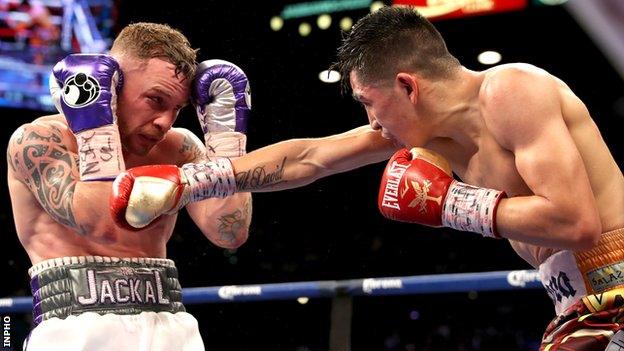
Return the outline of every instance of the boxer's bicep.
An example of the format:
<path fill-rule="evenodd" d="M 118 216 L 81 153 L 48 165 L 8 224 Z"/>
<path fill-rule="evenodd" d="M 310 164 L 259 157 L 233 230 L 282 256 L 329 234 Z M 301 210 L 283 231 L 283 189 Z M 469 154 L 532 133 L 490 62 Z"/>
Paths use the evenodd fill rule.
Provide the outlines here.
<path fill-rule="evenodd" d="M 533 194 L 528 196 L 519 196 L 504 200 L 499 207 L 499 225 L 518 235 L 512 238 L 523 240 L 537 233 L 547 233 L 552 236 L 559 237 L 563 240 L 543 243 L 567 246 L 566 240 L 582 240 L 585 233 L 593 232 L 597 218 L 596 204 L 582 159 L 562 116 L 558 92 L 552 80 L 546 77 L 521 74 L 512 76 L 513 80 L 503 88 L 490 92 L 490 103 L 486 110 L 485 116 L 488 127 L 502 147 L 513 153 L 516 170 L 521 179 Z"/>
<path fill-rule="evenodd" d="M 11 137 L 7 152 L 10 171 L 16 179 L 26 185 L 39 204 L 54 220 L 75 230 L 83 235 L 86 231 L 78 223 L 75 216 L 73 203 L 76 186 L 79 178 L 77 153 L 71 152 L 67 147 L 68 142 L 62 131 L 53 125 L 45 125 L 34 123 L 22 125 Z"/>
<path fill-rule="evenodd" d="M 511 138 L 519 138 L 524 134 L 530 141 L 519 141 L 510 145 L 515 157 L 515 164 L 518 172 L 522 179 L 535 195 L 545 198 L 554 205 L 562 209 L 580 207 L 578 201 L 590 204 L 594 202 L 588 177 L 580 155 L 562 119 L 533 124 L 530 129 L 539 129 Z"/>
<path fill-rule="evenodd" d="M 490 118 L 487 122 L 500 144 L 514 154 L 516 168 L 522 179 L 535 195 L 542 197 L 562 209 L 574 206 L 574 200 L 593 201 L 588 177 L 578 150 L 563 119 L 557 87 L 553 80 L 543 76 L 518 73 L 512 75 L 513 82 L 496 92 L 492 92 L 493 103 L 488 110 Z M 576 195 L 571 189 L 577 189 Z"/>
<path fill-rule="evenodd" d="M 508 211 L 499 215 L 500 224 L 510 218 L 509 213 L 516 217 L 517 228 L 524 228 L 523 233 L 530 235 L 538 231 L 554 240 L 553 244 L 560 247 L 579 248 L 592 244 L 594 236 L 600 234 L 600 223 L 596 203 L 582 159 L 562 119 L 558 118 L 544 123 L 536 123 L 530 129 L 540 128 L 532 133 L 523 133 L 529 141 L 520 141 L 516 144 L 512 142 L 511 147 L 515 157 L 515 164 L 518 174 L 534 195 L 510 198 L 498 209 Z"/>

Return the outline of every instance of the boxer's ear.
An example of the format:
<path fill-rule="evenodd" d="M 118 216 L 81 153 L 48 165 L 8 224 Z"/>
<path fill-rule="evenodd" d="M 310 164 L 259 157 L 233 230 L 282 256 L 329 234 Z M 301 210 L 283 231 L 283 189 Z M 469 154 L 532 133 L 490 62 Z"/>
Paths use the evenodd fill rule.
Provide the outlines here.
<path fill-rule="evenodd" d="M 418 97 L 418 83 L 415 75 L 403 72 L 399 72 L 396 76 L 396 81 L 399 86 L 405 93 L 412 103 L 412 104 L 416 104 Z"/>

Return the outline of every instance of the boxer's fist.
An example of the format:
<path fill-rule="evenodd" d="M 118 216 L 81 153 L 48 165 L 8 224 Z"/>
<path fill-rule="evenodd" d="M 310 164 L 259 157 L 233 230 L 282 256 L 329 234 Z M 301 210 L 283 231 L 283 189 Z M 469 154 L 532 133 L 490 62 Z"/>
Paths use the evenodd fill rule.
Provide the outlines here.
<path fill-rule="evenodd" d="M 251 108 L 251 99 L 249 82 L 246 75 L 238 66 L 223 60 L 207 60 L 199 64 L 192 88 L 192 101 L 196 109 L 197 115 L 204 135 L 207 148 L 210 156 L 227 157 L 235 157 L 245 154 L 247 125 Z"/>
<path fill-rule="evenodd" d="M 420 148 L 414 148 L 410 150 L 404 149 L 397 151 L 389 161 L 382 178 L 378 201 L 380 212 L 387 218 L 400 221 L 417 223 L 435 227 L 445 226 L 464 231 L 476 232 L 489 237 L 497 237 L 495 220 L 497 206 L 501 199 L 505 197 L 505 193 L 496 190 L 472 186 L 453 179 L 451 170 L 446 160 L 433 152 Z"/>
<path fill-rule="evenodd" d="M 141 229 L 163 214 L 170 212 L 175 212 L 189 201 L 189 187 L 183 172 L 178 167 L 170 165 L 155 165 L 132 168 L 118 175 L 114 182 L 110 202 L 110 212 L 116 223 L 123 227 L 133 229 Z"/>
<path fill-rule="evenodd" d="M 235 192 L 235 181 L 232 167 L 229 159 L 220 159 L 216 161 L 196 164 L 190 163 L 179 167 L 171 165 L 155 165 L 132 168 L 118 175 L 114 182 L 110 200 L 110 214 L 118 225 L 125 228 L 134 230 L 144 228 L 162 215 L 175 213 L 190 202 L 199 201 L 209 198 L 229 196 Z"/>
<path fill-rule="evenodd" d="M 76 137 L 78 147 L 80 172 L 81 180 L 94 180 L 113 179 L 118 173 L 124 169 L 124 165 L 119 134 L 116 123 L 116 97 L 123 84 L 121 71 L 117 62 L 111 56 L 98 54 L 71 54 L 56 64 L 50 77 L 50 91 L 56 107 L 65 117 L 70 128 Z"/>
<path fill-rule="evenodd" d="M 453 179 L 447 162 L 442 158 L 426 150 L 414 148 L 411 152 L 406 149 L 402 149 L 395 153 L 389 161 L 382 178 L 379 196 L 379 209 L 385 217 L 399 221 L 414 222 L 430 226 L 438 227 L 442 225 L 442 206 L 446 197 L 448 189 Z"/>
<path fill-rule="evenodd" d="M 96 54 L 73 54 L 66 57 L 55 65 L 50 80 L 50 89 L 53 100 L 58 110 L 64 114 L 72 131 L 75 133 L 115 123 L 114 106 L 116 94 L 122 87 L 121 71 L 115 59 L 108 55 Z"/>

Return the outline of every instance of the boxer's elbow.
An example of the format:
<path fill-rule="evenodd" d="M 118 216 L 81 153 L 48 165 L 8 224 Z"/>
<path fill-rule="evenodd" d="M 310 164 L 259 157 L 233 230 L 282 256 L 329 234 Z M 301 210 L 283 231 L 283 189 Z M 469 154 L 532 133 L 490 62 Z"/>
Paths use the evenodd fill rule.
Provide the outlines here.
<path fill-rule="evenodd" d="M 207 237 L 210 242 L 219 247 L 227 249 L 236 249 L 240 247 L 247 242 L 249 234 L 249 226 L 245 227 L 240 227 L 233 229 L 215 228 L 209 231 L 204 231 L 204 235 Z"/>
<path fill-rule="evenodd" d="M 214 243 L 219 246 L 226 249 L 236 249 L 240 247 L 247 242 L 249 233 L 249 229 L 247 228 L 238 230 L 240 231 L 231 237 L 225 239 L 221 238 Z"/>
<path fill-rule="evenodd" d="M 602 233 L 602 226 L 598 214 L 591 211 L 576 211 L 578 212 L 566 216 L 566 220 L 558 221 L 559 225 L 554 227 L 552 233 L 560 233 L 567 243 L 568 249 L 575 250 L 587 250 L 593 248 L 598 242 Z"/>
<path fill-rule="evenodd" d="M 592 248 L 599 242 L 602 232 L 602 226 L 598 216 L 587 215 L 582 218 L 578 218 L 572 226 L 572 236 L 574 249 L 579 250 L 587 250 Z"/>
<path fill-rule="evenodd" d="M 252 214 L 252 199 L 250 193 L 239 193 L 223 199 L 210 199 L 194 204 L 199 206 L 187 206 L 187 210 L 206 238 L 216 245 L 223 248 L 234 249 L 239 247 L 247 241 L 248 237 Z"/>

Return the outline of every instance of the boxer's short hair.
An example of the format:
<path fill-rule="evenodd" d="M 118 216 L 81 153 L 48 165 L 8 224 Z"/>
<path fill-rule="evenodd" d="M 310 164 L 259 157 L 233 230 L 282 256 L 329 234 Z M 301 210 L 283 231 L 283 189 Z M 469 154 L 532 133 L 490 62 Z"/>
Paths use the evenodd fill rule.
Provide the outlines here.
<path fill-rule="evenodd" d="M 338 50 L 336 63 L 331 66 L 340 72 L 342 76 L 344 89 L 349 87 L 349 76 L 351 72 L 355 72 L 364 84 L 379 83 L 384 80 L 393 79 L 400 71 L 415 72 L 427 78 L 436 79 L 447 77 L 460 66 L 459 61 L 450 54 L 442 37 L 435 27 L 425 18 L 415 10 L 407 7 L 385 7 L 377 11 L 369 14 L 357 22 L 349 32 L 345 33 L 342 43 Z"/>
<path fill-rule="evenodd" d="M 111 50 L 111 54 L 131 55 L 140 59 L 146 59 L 157 58 L 162 59 L 174 65 L 176 75 L 181 74 L 187 79 L 191 80 L 194 76 L 196 68 L 196 62 L 197 50 L 192 48 L 187 38 L 179 31 L 165 24 L 150 23 L 140 22 L 131 24 L 125 27 L 118 35 L 113 43 Z"/>

